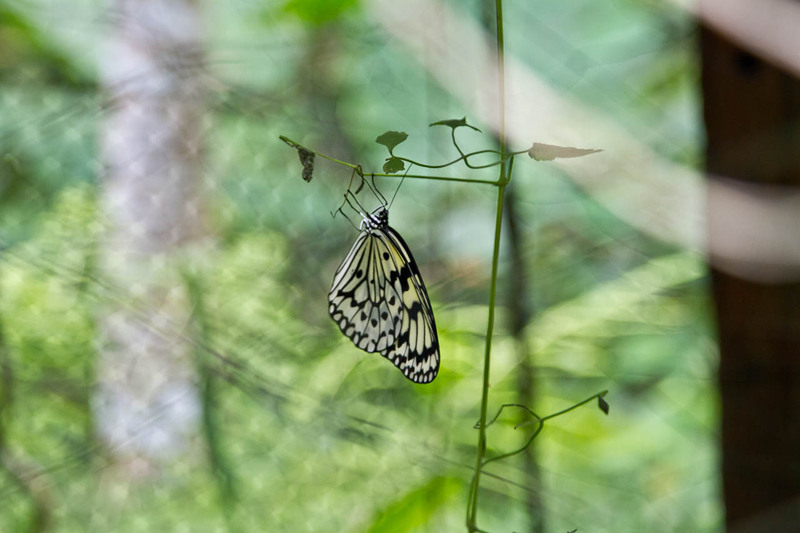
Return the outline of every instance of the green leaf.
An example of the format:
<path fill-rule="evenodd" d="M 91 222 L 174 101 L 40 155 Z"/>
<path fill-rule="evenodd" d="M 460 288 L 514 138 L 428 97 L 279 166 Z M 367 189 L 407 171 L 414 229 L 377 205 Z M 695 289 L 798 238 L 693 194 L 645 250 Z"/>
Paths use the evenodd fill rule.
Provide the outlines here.
<path fill-rule="evenodd" d="M 383 167 L 383 171 L 389 174 L 395 173 L 401 171 L 405 169 L 404 161 L 402 159 L 392 156 L 394 157 L 387 158 L 385 163 Z"/>
<path fill-rule="evenodd" d="M 413 531 L 418 531 L 430 522 L 431 517 L 441 508 L 448 508 L 459 495 L 463 480 L 438 476 L 433 478 L 426 484 L 408 492 L 392 503 L 377 516 L 367 533 L 405 533 Z"/>
<path fill-rule="evenodd" d="M 288 13 L 292 13 L 299 17 L 303 22 L 318 26 L 334 21 L 340 18 L 349 11 L 354 11 L 359 4 L 359 0 L 288 0 L 284 5 L 283 9 Z"/>
<path fill-rule="evenodd" d="M 393 149 L 408 138 L 408 134 L 404 132 L 391 131 L 387 131 L 376 138 L 376 142 L 385 146 L 386 146 L 391 155 Z"/>
<path fill-rule="evenodd" d="M 449 127 L 455 129 L 459 127 L 465 126 L 470 128 L 476 131 L 481 132 L 481 130 L 471 125 L 466 122 L 466 117 L 462 117 L 461 119 L 451 119 L 439 121 L 430 124 L 429 127 L 437 125 L 441 125 Z"/>

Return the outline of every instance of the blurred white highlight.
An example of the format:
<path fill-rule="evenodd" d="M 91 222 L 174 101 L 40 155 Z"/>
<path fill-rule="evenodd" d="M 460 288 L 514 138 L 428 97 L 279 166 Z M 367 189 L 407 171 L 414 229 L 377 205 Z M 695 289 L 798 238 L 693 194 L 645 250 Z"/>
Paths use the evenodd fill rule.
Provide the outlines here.
<path fill-rule="evenodd" d="M 710 250 L 711 261 L 716 267 L 745 278 L 768 282 L 778 282 L 800 279 L 800 192 L 795 188 L 753 185 L 722 178 L 711 178 L 708 187 L 708 229 L 713 245 Z"/>
<path fill-rule="evenodd" d="M 615 120 L 578 101 L 561 96 L 522 63 L 506 55 L 507 136 L 512 146 L 529 146 L 533 140 L 568 146 L 587 146 L 604 149 L 603 153 L 555 164 L 602 204 L 628 223 L 655 237 L 708 256 L 715 266 L 735 275 L 763 282 L 781 282 L 800 279 L 800 236 L 796 203 L 797 193 L 765 186 L 739 187 L 729 181 L 711 178 L 707 182 L 699 172 L 663 158 L 625 129 Z M 410 0 L 401 3 L 390 0 L 375 0 L 369 6 L 375 21 L 408 50 L 433 77 L 461 103 L 469 116 L 474 116 L 498 131 L 497 70 L 493 41 L 476 22 L 442 2 L 427 0 Z M 706 194 L 713 214 L 709 227 L 711 238 L 707 241 Z"/>
<path fill-rule="evenodd" d="M 796 75 L 800 75 L 800 3 L 793 0 L 672 0 L 673 3 L 690 12 L 707 24 L 756 54 L 792 72 Z"/>

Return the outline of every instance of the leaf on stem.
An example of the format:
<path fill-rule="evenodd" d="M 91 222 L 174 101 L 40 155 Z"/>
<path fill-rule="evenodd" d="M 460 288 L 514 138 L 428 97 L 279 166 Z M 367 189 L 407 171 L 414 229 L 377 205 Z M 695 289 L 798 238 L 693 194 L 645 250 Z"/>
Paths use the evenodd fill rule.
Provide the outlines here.
<path fill-rule="evenodd" d="M 476 131 L 481 132 L 481 130 L 471 125 L 466 122 L 466 117 L 462 117 L 461 119 L 451 119 L 439 121 L 430 124 L 429 127 L 437 125 L 441 125 L 449 127 L 453 129 L 464 126 L 468 127 Z"/>
<path fill-rule="evenodd" d="M 599 396 L 598 399 L 598 406 L 600 410 L 604 412 L 604 414 L 608 415 L 609 413 L 609 409 L 610 407 L 607 401 L 601 396 Z"/>
<path fill-rule="evenodd" d="M 389 153 L 393 155 L 392 152 L 395 147 L 406 140 L 408 138 L 408 134 L 404 132 L 391 131 L 387 131 L 376 138 L 376 142 L 383 145 L 387 147 Z"/>
<path fill-rule="evenodd" d="M 397 157 L 393 156 L 387 159 L 383 167 L 384 172 L 388 174 L 396 173 L 405 169 L 404 161 Z"/>
<path fill-rule="evenodd" d="M 533 143 L 532 147 L 528 151 L 528 155 L 537 161 L 550 161 L 559 158 L 573 158 L 580 157 L 591 154 L 601 152 L 601 149 L 584 149 L 572 147 L 565 147 L 540 143 Z"/>

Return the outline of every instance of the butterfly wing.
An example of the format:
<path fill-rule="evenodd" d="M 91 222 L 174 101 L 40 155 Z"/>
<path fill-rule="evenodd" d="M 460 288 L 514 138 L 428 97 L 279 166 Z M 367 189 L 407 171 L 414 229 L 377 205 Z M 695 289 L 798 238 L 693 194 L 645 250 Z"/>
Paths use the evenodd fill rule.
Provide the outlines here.
<path fill-rule="evenodd" d="M 344 335 L 351 339 L 357 347 L 368 352 L 384 352 L 395 344 L 401 329 L 402 311 L 402 293 L 395 263 L 387 260 L 391 252 L 385 241 L 377 237 L 377 232 L 362 231 L 350 251 L 337 270 L 329 295 L 329 313 Z"/>
<path fill-rule="evenodd" d="M 416 263 L 407 245 L 400 235 L 388 225 L 374 233 L 389 253 L 387 261 L 392 263 L 392 271 L 397 273 L 397 281 L 395 285 L 401 295 L 401 326 L 396 342 L 380 352 L 401 370 L 408 379 L 418 383 L 430 383 L 438 373 L 440 359 L 438 337 L 433 311 L 427 291 Z"/>
<path fill-rule="evenodd" d="M 408 247 L 400 235 L 386 224 L 362 231 L 351 249 L 337 270 L 329 294 L 329 313 L 340 329 L 357 347 L 370 353 L 379 352 L 401 370 L 407 378 L 417 383 L 429 383 L 437 376 L 440 361 L 438 338 L 432 307 L 421 275 Z"/>

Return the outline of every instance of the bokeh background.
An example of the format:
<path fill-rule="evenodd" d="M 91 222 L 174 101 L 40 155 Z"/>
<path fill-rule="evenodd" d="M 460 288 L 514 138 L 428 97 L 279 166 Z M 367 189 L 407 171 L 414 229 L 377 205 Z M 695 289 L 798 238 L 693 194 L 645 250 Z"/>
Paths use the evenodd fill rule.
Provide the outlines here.
<path fill-rule="evenodd" d="M 383 358 L 356 350 L 328 318 L 326 296 L 333 273 L 358 234 L 343 217 L 332 217 L 352 176 L 349 169 L 318 157 L 312 182 L 303 182 L 297 153 L 277 138 L 280 134 L 338 159 L 379 171 L 386 153 L 373 139 L 388 129 L 410 133 L 398 154 L 435 163 L 455 158 L 446 129 L 427 127 L 433 121 L 464 116 L 484 133 L 458 130 L 467 149 L 495 148 L 496 107 L 491 72 L 481 70 L 494 33 L 494 6 L 476 1 L 414 3 L 353 0 L 226 1 L 18 0 L 0 5 L 0 531 L 249 531 L 424 532 L 462 531 L 477 437 L 495 202 L 492 186 L 406 179 L 394 199 L 390 220 L 414 252 L 432 299 L 441 342 L 442 370 L 432 385 L 414 386 Z M 505 1 L 509 142 L 516 151 L 538 142 L 605 150 L 582 159 L 544 162 L 518 156 L 507 199 L 490 395 L 490 415 L 504 403 L 522 403 L 544 416 L 608 388 L 609 416 L 590 404 L 549 422 L 528 452 L 489 466 L 481 484 L 479 524 L 493 532 L 707 532 L 723 530 L 716 374 L 718 355 L 701 226 L 703 141 L 697 25 L 691 13 L 669 2 L 649 1 Z M 509 413 L 488 430 L 490 454 L 513 450 L 529 437 L 522 413 Z M 471 171 L 456 165 L 439 175 L 492 180 L 496 170 Z M 376 179 L 384 195 L 394 195 L 398 179 Z"/>

